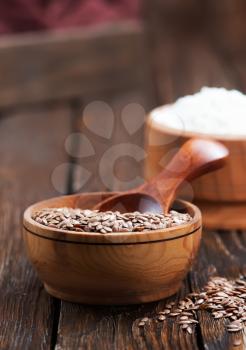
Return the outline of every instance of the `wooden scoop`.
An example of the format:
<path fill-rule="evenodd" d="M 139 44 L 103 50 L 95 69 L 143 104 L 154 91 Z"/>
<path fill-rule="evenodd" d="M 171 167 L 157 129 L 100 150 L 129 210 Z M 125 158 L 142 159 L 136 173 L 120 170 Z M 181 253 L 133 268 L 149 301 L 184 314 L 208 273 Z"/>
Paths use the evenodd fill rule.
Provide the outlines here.
<path fill-rule="evenodd" d="M 184 144 L 172 159 L 165 169 L 149 181 L 140 186 L 129 191 L 126 191 L 119 195 L 113 196 L 97 204 L 94 208 L 100 211 L 109 211 L 131 212 L 135 211 L 144 212 L 168 213 L 169 210 L 178 190 L 184 181 L 191 180 L 204 174 L 220 168 L 224 165 L 229 153 L 226 147 L 222 144 L 218 142 L 206 139 L 191 139 Z"/>

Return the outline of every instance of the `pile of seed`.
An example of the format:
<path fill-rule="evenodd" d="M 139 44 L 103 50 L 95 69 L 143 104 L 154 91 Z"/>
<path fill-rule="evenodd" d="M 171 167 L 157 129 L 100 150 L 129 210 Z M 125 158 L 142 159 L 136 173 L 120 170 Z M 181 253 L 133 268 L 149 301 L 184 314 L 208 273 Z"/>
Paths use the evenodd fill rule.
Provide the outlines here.
<path fill-rule="evenodd" d="M 164 310 L 159 312 L 157 316 L 157 320 L 162 322 L 168 317 L 175 317 L 177 322 L 181 328 L 190 334 L 193 334 L 194 327 L 191 327 L 198 323 L 197 316 L 197 310 L 205 310 L 211 313 L 215 319 L 227 319 L 228 321 L 226 327 L 228 332 L 238 332 L 243 330 L 246 319 L 246 276 L 241 276 L 241 278 L 234 280 L 230 280 L 220 277 L 213 277 L 205 287 L 203 292 L 199 293 L 191 293 L 175 307 L 175 302 L 171 302 L 166 305 Z M 149 319 L 146 317 L 139 322 L 139 327 L 143 327 Z"/>
<path fill-rule="evenodd" d="M 32 216 L 35 221 L 46 226 L 65 230 L 83 232 L 96 232 L 106 234 L 104 233 L 117 232 L 138 232 L 142 231 L 162 229 L 180 225 L 188 222 L 192 219 L 190 215 L 177 212 L 178 211 L 171 210 L 169 214 L 140 213 L 138 212 L 126 213 L 122 214 L 118 211 L 114 212 L 110 211 L 104 212 L 100 212 L 97 210 L 85 210 L 69 208 L 63 207 L 65 208 L 46 208 L 36 212 Z"/>

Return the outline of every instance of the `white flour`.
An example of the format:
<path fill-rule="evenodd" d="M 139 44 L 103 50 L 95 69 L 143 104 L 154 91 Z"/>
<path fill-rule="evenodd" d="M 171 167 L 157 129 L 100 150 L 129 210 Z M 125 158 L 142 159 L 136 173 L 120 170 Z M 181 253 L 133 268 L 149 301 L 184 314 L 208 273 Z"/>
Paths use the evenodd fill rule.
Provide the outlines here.
<path fill-rule="evenodd" d="M 246 95 L 236 90 L 227 90 L 223 88 L 213 88 L 203 87 L 201 91 L 193 95 L 186 96 L 179 99 L 173 104 L 167 107 L 160 107 L 154 110 L 152 114 L 152 120 L 157 124 L 184 131 L 213 135 L 234 136 L 246 136 Z"/>

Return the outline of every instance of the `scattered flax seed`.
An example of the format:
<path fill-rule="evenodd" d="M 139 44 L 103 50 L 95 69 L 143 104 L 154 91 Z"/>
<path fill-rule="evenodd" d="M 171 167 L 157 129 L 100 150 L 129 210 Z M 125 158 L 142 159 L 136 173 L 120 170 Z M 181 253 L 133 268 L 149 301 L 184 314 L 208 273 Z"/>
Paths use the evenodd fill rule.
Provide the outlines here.
<path fill-rule="evenodd" d="M 174 302 L 166 304 L 164 310 L 159 312 L 157 318 L 164 317 L 174 317 L 179 327 L 191 335 L 193 333 L 195 325 L 199 323 L 197 319 L 197 311 L 208 311 L 216 321 L 222 319 L 226 320 L 226 331 L 233 333 L 237 333 L 242 332 L 245 326 L 244 322 L 246 322 L 246 275 L 232 281 L 222 277 L 215 277 L 211 278 L 201 293 L 191 293 L 182 300 L 176 306 Z M 241 339 L 236 339 L 234 343 L 241 344 Z"/>
<path fill-rule="evenodd" d="M 64 207 L 62 208 L 46 208 L 34 213 L 32 217 L 36 222 L 49 227 L 71 231 L 84 232 L 112 233 L 115 232 L 136 232 L 163 229 L 184 224 L 192 220 L 191 216 L 186 213 L 182 213 L 172 210 L 167 214 L 142 213 L 138 212 L 126 213 L 122 214 L 118 211 L 114 212 L 113 211 L 101 212 L 97 210 L 84 210 L 77 208 L 68 208 Z"/>
<path fill-rule="evenodd" d="M 170 314 L 171 311 L 169 309 L 165 309 L 164 312 L 166 314 Z"/>
<path fill-rule="evenodd" d="M 177 312 L 179 313 L 175 312 L 173 312 L 169 314 L 169 316 L 174 317 L 179 315 L 181 313 Z"/>
<path fill-rule="evenodd" d="M 139 327 L 144 327 L 146 323 L 147 321 L 148 323 L 149 318 L 147 317 L 143 317 L 145 318 L 142 318 L 138 324 Z"/>
<path fill-rule="evenodd" d="M 186 330 L 190 335 L 191 333 L 192 335 L 193 331 L 191 327 L 187 327 Z"/>
<path fill-rule="evenodd" d="M 233 346 L 237 346 L 241 345 L 242 342 L 240 338 L 239 339 L 235 339 L 233 343 Z"/>
<path fill-rule="evenodd" d="M 164 321 L 166 318 L 167 317 L 163 315 L 159 315 L 158 318 L 159 321 Z"/>
<path fill-rule="evenodd" d="M 181 315 L 180 320 L 188 320 L 188 316 L 182 316 Z"/>

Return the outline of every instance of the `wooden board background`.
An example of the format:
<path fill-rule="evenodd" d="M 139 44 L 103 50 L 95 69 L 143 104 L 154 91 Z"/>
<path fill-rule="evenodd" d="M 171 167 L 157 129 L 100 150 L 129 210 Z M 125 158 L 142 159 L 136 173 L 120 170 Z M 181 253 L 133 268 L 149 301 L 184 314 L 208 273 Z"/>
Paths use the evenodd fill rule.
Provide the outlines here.
<path fill-rule="evenodd" d="M 103 151 L 120 141 L 143 146 L 143 132 L 141 127 L 135 134 L 129 135 L 122 126 L 120 118 L 122 106 L 132 101 L 140 103 L 147 109 L 151 107 L 139 86 L 116 93 L 84 91 L 83 105 L 98 98 L 105 99 L 114 109 L 117 121 L 116 133 L 113 138 L 105 140 L 87 131 L 81 121 L 81 97 L 75 77 L 79 65 L 75 64 L 71 81 L 68 81 L 68 89 L 60 90 L 59 97 L 68 97 L 71 92 L 79 91 L 72 103 L 56 106 L 17 111 L 3 111 L 0 120 L 0 211 L 1 215 L 0 226 L 0 349 L 103 349 L 107 350 L 144 349 L 202 349 L 217 350 L 231 349 L 235 335 L 227 335 L 222 321 L 215 321 L 207 314 L 199 314 L 200 324 L 193 335 L 186 335 L 170 320 L 160 323 L 149 323 L 142 330 L 137 327 L 138 322 L 142 317 L 153 315 L 165 305 L 166 300 L 144 305 L 113 307 L 96 307 L 74 304 L 52 298 L 45 293 L 26 257 L 21 236 L 21 218 L 24 208 L 31 203 L 43 198 L 58 194 L 51 182 L 51 176 L 56 166 L 67 162 L 71 163 L 67 172 L 60 172 L 59 189 L 66 193 L 74 190 L 74 171 L 77 165 L 84 165 L 95 175 L 82 190 L 101 190 L 106 188 L 98 176 L 98 160 L 86 161 L 78 157 L 69 157 L 64 148 L 65 139 L 72 131 L 87 133 L 93 145 L 99 149 L 103 146 Z M 215 46 L 210 36 L 195 33 L 180 33 L 173 37 L 168 37 L 166 28 L 158 14 L 150 12 L 146 29 L 151 55 L 151 67 L 158 103 L 164 103 L 172 101 L 181 95 L 196 91 L 203 85 L 222 85 L 229 88 L 235 87 L 246 91 L 246 68 L 243 56 L 237 57 Z M 177 301 L 191 291 L 200 291 L 210 275 L 216 273 L 223 276 L 234 277 L 246 271 L 246 233 L 241 231 L 219 232 L 204 232 L 202 246 L 196 263 L 184 282 L 180 292 L 168 300 Z M 21 91 L 21 75 L 19 80 L 20 85 L 6 81 L 4 75 L 0 85 L 1 107 L 11 107 L 11 100 L 22 106 L 30 102 L 25 88 Z M 116 180 L 111 183 L 113 189 L 122 189 L 122 183 L 116 178 L 124 176 L 125 180 L 130 173 L 141 175 L 141 164 L 127 158 L 115 168 Z M 40 73 L 40 84 L 31 80 L 29 88 L 34 84 L 39 92 L 48 76 Z M 32 97 L 34 102 L 46 100 L 49 89 Z M 9 59 L 4 54 L 0 60 L 0 66 L 8 69 Z M 52 89 L 61 83 L 54 71 Z M 25 51 L 13 45 L 12 49 L 24 56 Z M 72 56 L 79 49 L 74 37 Z M 56 47 L 59 53 L 59 46 L 50 45 L 51 52 Z M 3 86 L 7 87 L 8 95 L 4 95 Z M 61 63 L 61 67 L 66 67 L 66 60 Z M 3 42 L 0 51 L 8 44 Z M 65 68 L 64 78 L 69 70 Z"/>

